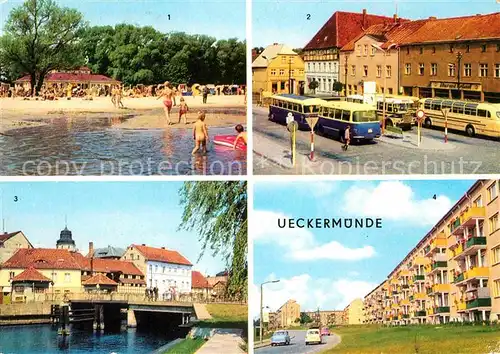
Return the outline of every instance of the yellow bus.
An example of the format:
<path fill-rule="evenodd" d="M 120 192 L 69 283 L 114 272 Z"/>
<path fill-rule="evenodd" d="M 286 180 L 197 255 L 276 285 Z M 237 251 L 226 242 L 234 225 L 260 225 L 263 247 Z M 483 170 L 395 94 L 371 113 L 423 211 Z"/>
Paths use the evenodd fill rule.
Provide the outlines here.
<path fill-rule="evenodd" d="M 460 131 L 464 131 L 468 136 L 472 137 L 478 134 L 491 137 L 500 138 L 500 104 L 486 103 L 481 103 L 469 101 L 456 100 L 437 98 L 424 98 L 419 101 L 419 106 L 425 113 L 424 126 L 428 128 L 434 126 L 441 127 L 445 127 L 445 120 L 441 109 L 448 108 L 449 110 L 447 121 L 447 125 L 449 129 Z"/>

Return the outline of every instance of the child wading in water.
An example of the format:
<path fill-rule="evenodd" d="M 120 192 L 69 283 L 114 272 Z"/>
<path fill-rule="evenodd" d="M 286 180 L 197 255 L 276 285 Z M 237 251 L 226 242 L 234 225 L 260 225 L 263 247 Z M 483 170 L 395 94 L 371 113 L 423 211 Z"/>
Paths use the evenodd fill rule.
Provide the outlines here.
<path fill-rule="evenodd" d="M 208 131 L 207 127 L 204 121 L 205 119 L 205 112 L 198 112 L 198 119 L 195 123 L 193 127 L 193 137 L 195 141 L 195 146 L 192 152 L 193 156 L 202 146 L 203 153 L 207 153 Z"/>
<path fill-rule="evenodd" d="M 189 110 L 188 106 L 185 101 L 183 97 L 180 98 L 179 113 L 179 119 L 178 124 L 179 122 L 180 124 L 182 116 L 184 118 L 183 120 L 184 124 L 187 124 L 187 113 Z"/>
<path fill-rule="evenodd" d="M 238 124 L 235 128 L 235 129 L 238 133 L 238 135 L 235 140 L 233 146 L 234 149 L 236 149 L 236 146 L 239 140 L 242 140 L 245 144 L 246 146 L 247 142 L 247 134 L 244 130 L 243 126 L 240 124 Z"/>
<path fill-rule="evenodd" d="M 347 125 L 344 135 L 344 136 L 345 143 L 342 148 L 344 151 L 347 151 L 348 148 L 350 143 L 350 127 L 351 126 Z"/>

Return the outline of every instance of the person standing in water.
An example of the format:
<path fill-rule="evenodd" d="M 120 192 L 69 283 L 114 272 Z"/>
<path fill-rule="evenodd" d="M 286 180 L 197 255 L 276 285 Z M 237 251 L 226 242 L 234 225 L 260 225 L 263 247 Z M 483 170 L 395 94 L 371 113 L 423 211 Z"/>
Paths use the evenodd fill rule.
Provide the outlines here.
<path fill-rule="evenodd" d="M 180 98 L 179 113 L 179 119 L 178 123 L 182 122 L 181 121 L 181 118 L 184 118 L 183 122 L 185 123 L 183 124 L 187 124 L 187 113 L 189 110 L 189 108 L 185 101 L 186 100 L 182 97 Z"/>
<path fill-rule="evenodd" d="M 193 127 L 193 138 L 195 141 L 195 146 L 192 152 L 193 156 L 202 146 L 203 153 L 207 153 L 208 133 L 208 129 L 205 122 L 204 123 L 205 117 L 205 112 L 200 111 L 198 114 L 198 119 L 195 123 Z"/>
<path fill-rule="evenodd" d="M 235 129 L 238 134 L 235 140 L 234 139 L 233 149 L 236 149 L 237 144 L 240 140 L 244 142 L 245 145 L 247 145 L 247 134 L 244 130 L 244 127 L 240 124 L 238 124 L 235 128 Z"/>
<path fill-rule="evenodd" d="M 170 125 L 171 123 L 170 114 L 172 107 L 176 105 L 175 100 L 174 91 L 172 90 L 172 86 L 167 80 L 164 85 L 164 88 L 161 94 L 157 99 L 158 99 L 163 96 L 164 109 L 167 121 L 167 124 Z"/>

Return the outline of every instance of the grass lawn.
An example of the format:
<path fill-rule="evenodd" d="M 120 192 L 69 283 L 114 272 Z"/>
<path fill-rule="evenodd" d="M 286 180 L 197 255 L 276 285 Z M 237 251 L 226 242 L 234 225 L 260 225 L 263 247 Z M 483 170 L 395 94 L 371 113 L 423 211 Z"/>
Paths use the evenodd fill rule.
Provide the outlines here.
<path fill-rule="evenodd" d="M 246 336 L 248 325 L 248 306 L 240 304 L 207 304 L 206 308 L 212 317 L 210 320 L 204 320 L 197 323 L 197 327 L 206 327 L 229 328 L 236 328 L 244 330 L 244 335 Z"/>
<path fill-rule="evenodd" d="M 483 354 L 500 351 L 500 326 L 485 326 L 481 325 L 469 326 L 451 326 L 428 325 L 424 326 L 391 327 L 371 326 L 347 326 L 333 329 L 334 333 L 341 336 L 341 343 L 336 347 L 324 352 L 334 354 L 338 353 L 349 354 L 359 353 L 368 354 L 394 353 L 401 354 L 411 354 L 418 353 L 433 354 L 452 353 Z"/>
<path fill-rule="evenodd" d="M 172 347 L 163 354 L 168 354 L 166 353 L 174 354 L 192 354 L 196 352 L 205 342 L 206 341 L 202 338 L 193 339 L 187 338 Z"/>

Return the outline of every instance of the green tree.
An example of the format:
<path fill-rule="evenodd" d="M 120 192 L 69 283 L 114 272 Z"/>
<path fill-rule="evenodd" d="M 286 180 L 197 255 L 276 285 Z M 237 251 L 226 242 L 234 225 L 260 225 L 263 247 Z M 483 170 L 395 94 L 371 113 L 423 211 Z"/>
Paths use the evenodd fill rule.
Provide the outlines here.
<path fill-rule="evenodd" d="M 332 87 L 333 91 L 340 92 L 342 92 L 344 87 L 344 84 L 338 81 L 334 81 L 333 85 Z"/>
<path fill-rule="evenodd" d="M 309 86 L 308 84 L 309 89 L 313 90 L 314 93 L 315 91 L 319 86 L 319 85 L 318 81 L 314 80 L 312 80 L 309 84 Z"/>
<path fill-rule="evenodd" d="M 300 322 L 302 325 L 307 324 L 313 322 L 313 321 L 307 313 L 303 312 L 301 312 L 300 315 Z"/>
<path fill-rule="evenodd" d="M 4 33 L 0 40 L 0 61 L 2 65 L 9 67 L 12 71 L 29 74 L 32 92 L 38 92 L 42 86 L 45 75 L 54 69 L 72 68 L 83 63 L 83 58 L 78 47 L 78 33 L 85 25 L 82 16 L 77 10 L 58 6 L 53 0 L 26 0 L 23 4 L 13 9 L 10 13 L 4 28 Z"/>
<path fill-rule="evenodd" d="M 184 207 L 182 219 L 179 229 L 198 232 L 202 244 L 201 258 L 208 247 L 211 251 L 213 256 L 220 255 L 225 259 L 229 272 L 229 279 L 227 289 L 228 295 L 238 298 L 246 297 L 247 291 L 247 195 L 246 182 L 234 181 L 225 182 L 185 182 L 179 192 L 181 199 L 180 203 Z"/>

